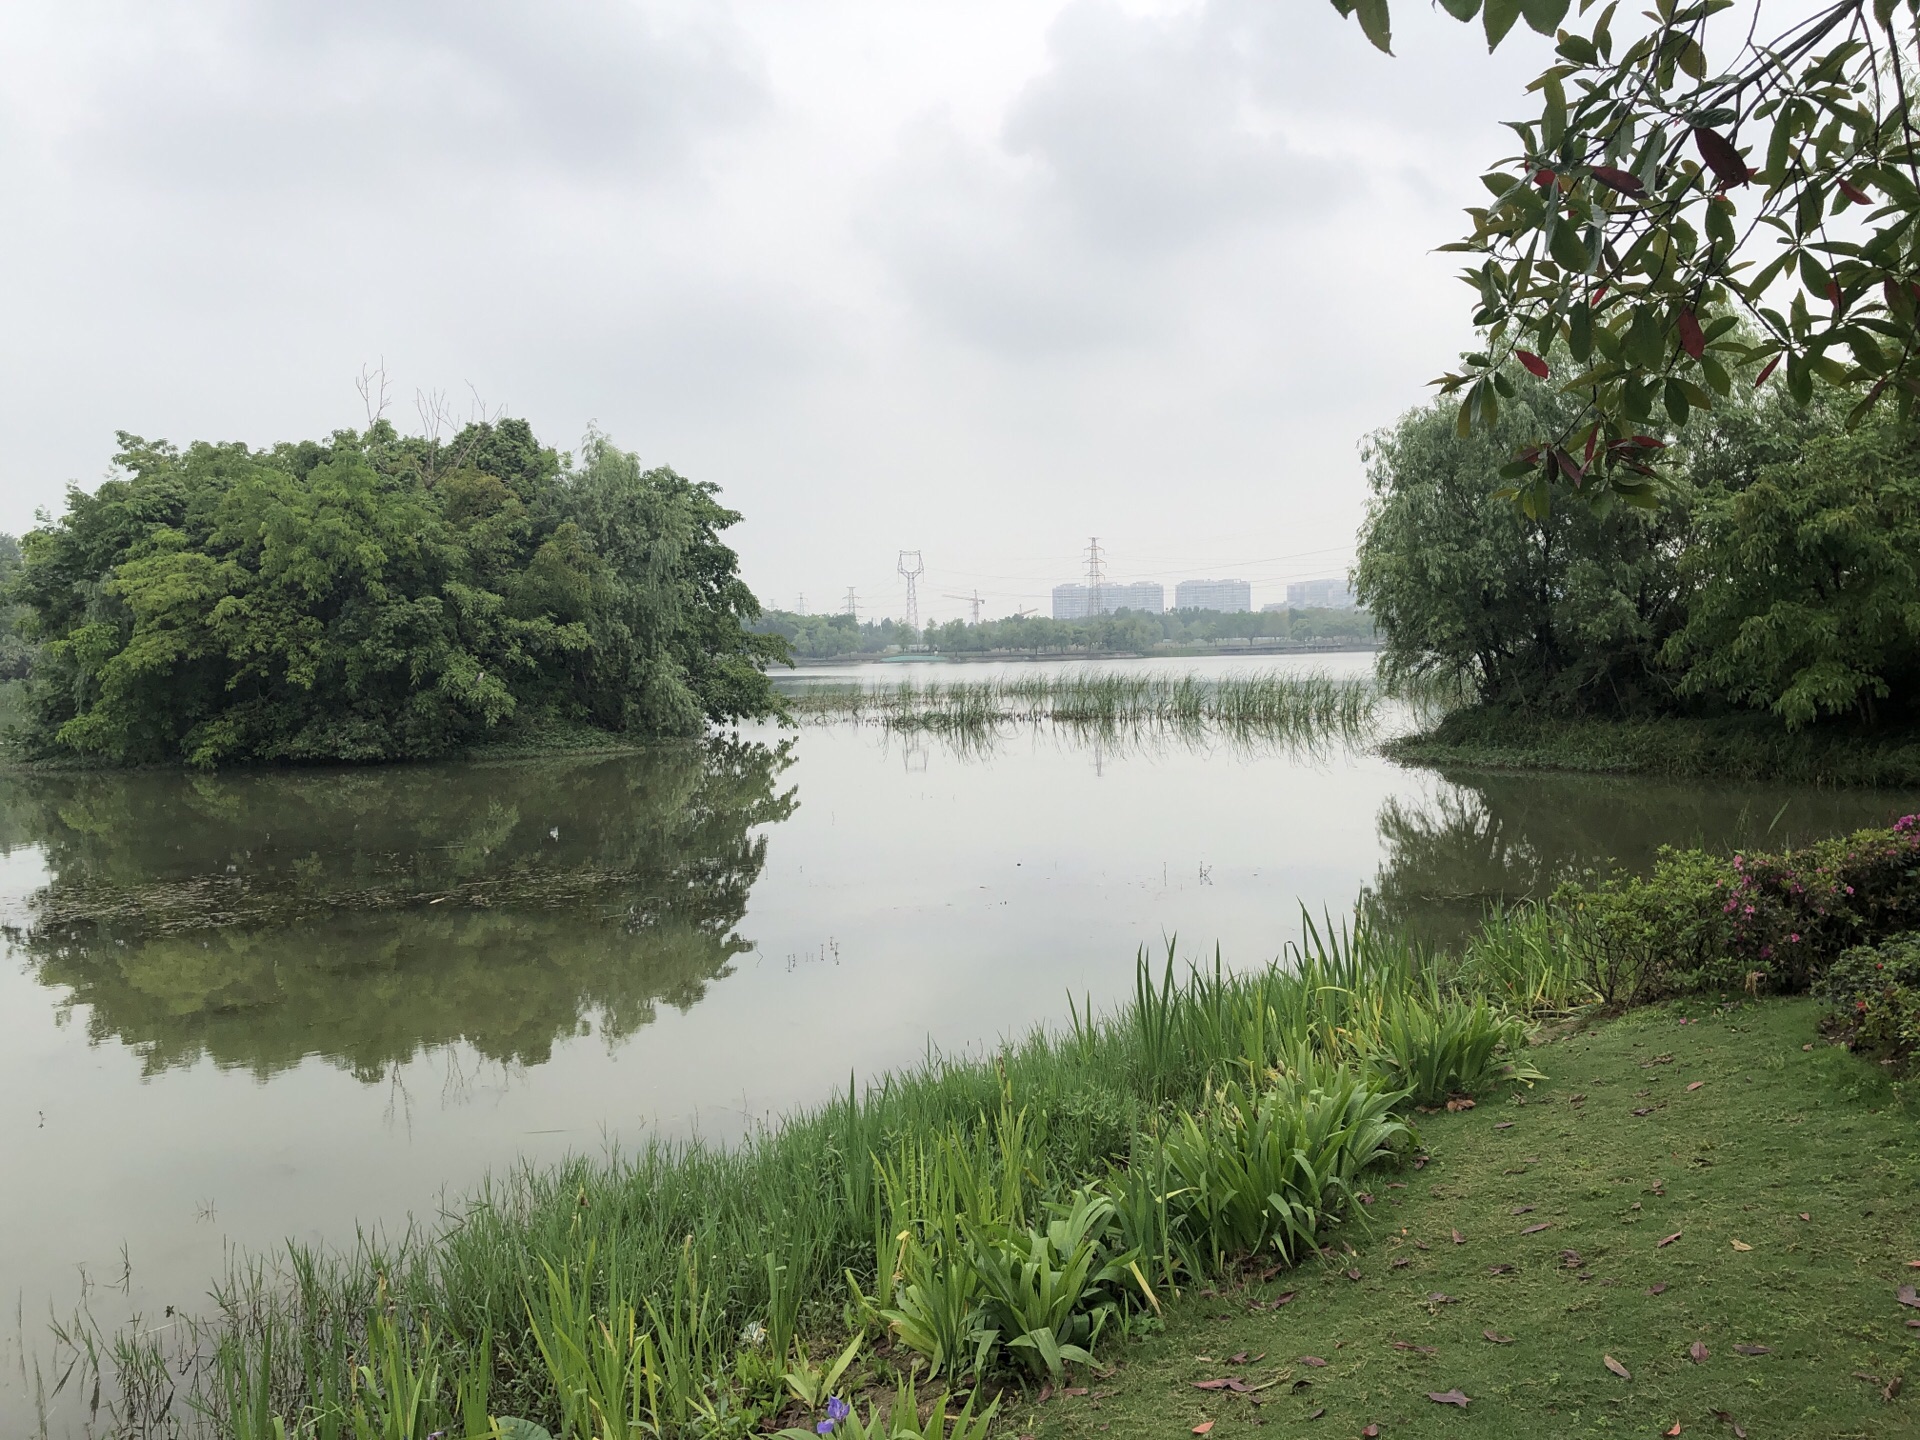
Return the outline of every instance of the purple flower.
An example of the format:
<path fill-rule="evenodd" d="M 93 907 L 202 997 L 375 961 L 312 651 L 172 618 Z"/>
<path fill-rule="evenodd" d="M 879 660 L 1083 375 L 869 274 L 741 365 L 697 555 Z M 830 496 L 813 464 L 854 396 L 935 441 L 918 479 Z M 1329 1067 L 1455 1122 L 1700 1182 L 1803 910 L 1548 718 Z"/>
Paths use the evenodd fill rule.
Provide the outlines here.
<path fill-rule="evenodd" d="M 815 1426 L 816 1434 L 823 1436 L 829 1436 L 834 1432 L 835 1422 L 831 1419 L 823 1419 Z"/>
<path fill-rule="evenodd" d="M 847 1401 L 837 1396 L 830 1396 L 827 1405 L 827 1413 L 830 1420 L 836 1423 L 849 1417 L 851 1407 Z"/>

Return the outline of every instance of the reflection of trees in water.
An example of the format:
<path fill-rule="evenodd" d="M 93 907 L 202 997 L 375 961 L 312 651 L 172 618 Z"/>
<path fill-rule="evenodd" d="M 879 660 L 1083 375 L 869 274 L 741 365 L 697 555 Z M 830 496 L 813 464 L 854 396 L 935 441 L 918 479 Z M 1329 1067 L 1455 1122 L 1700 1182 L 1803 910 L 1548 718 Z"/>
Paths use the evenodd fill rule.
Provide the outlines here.
<path fill-rule="evenodd" d="M 1545 897 L 1558 883 L 1594 872 L 1650 870 L 1661 845 L 1778 848 L 1887 821 L 1912 804 L 1912 797 L 1886 792 L 1549 774 L 1500 775 L 1451 773 L 1436 778 L 1430 798 L 1417 801 L 1389 798 L 1377 817 L 1385 857 L 1363 901 L 1379 919 L 1434 943 L 1452 942 L 1477 922 L 1489 904 Z"/>
<path fill-rule="evenodd" d="M 659 1003 L 690 1007 L 748 944 L 734 933 L 765 860 L 766 836 L 753 829 L 784 819 L 798 802 L 776 784 L 789 761 L 786 749 L 721 741 L 624 754 L 483 765 L 210 777 L 140 774 L 13 775 L 4 781 L 4 809 L 45 849 L 52 880 L 31 898 L 29 923 L 9 933 L 46 985 L 64 987 L 97 1038 L 117 1037 L 141 1051 L 150 1071 L 207 1057 L 264 1075 L 321 1054 L 370 1081 L 424 1048 L 465 1040 L 490 1061 L 540 1063 L 557 1040 L 592 1028 L 617 1039 L 650 1022 Z"/>

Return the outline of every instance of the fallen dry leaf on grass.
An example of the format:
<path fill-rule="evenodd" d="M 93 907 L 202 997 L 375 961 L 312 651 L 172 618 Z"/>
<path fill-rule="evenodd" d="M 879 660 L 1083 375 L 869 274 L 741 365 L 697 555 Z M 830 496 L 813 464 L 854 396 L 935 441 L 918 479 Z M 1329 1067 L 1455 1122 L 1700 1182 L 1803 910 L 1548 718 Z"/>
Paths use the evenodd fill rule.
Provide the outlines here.
<path fill-rule="evenodd" d="M 1391 1268 L 1403 1268 L 1411 1265 L 1411 1260 L 1405 1257 L 1400 1257 L 1391 1261 Z"/>
<path fill-rule="evenodd" d="M 1920 1294 L 1917 1294 L 1914 1285 L 1901 1286 L 1897 1293 L 1897 1301 L 1900 1305 L 1915 1308 L 1920 1308 Z"/>
<path fill-rule="evenodd" d="M 1888 1383 L 1881 1393 L 1883 1401 L 1891 1402 L 1900 1393 L 1903 1383 L 1903 1376 L 1896 1375 Z"/>
<path fill-rule="evenodd" d="M 1524 1228 L 1519 1232 L 1522 1236 L 1541 1232 L 1551 1228 L 1551 1222 L 1541 1222 Z"/>
<path fill-rule="evenodd" d="M 1463 1409 L 1467 1408 L 1471 1399 L 1457 1388 L 1444 1392 L 1427 1392 L 1427 1398 L 1431 1401 L 1440 1404 L 1456 1406 Z"/>
<path fill-rule="evenodd" d="M 1229 1357 L 1225 1363 L 1232 1365 L 1239 1365 L 1246 1364 L 1249 1359 L 1249 1352 L 1245 1351 L 1241 1351 Z"/>
<path fill-rule="evenodd" d="M 1457 1303 L 1458 1298 L 1438 1291 L 1428 1293 L 1427 1299 L 1434 1305 L 1443 1305 Z"/>
<path fill-rule="evenodd" d="M 1648 1288 L 1646 1293 L 1650 1296 L 1656 1296 L 1663 1293 L 1669 1288 L 1667 1284 L 1663 1282 L 1654 1284 Z"/>
<path fill-rule="evenodd" d="M 1811 1222 L 1811 1212 L 1799 1212 L 1799 1218 L 1804 1222 Z M 1920 1264 L 1920 1262 L 1908 1262 L 1912 1264 Z"/>
<path fill-rule="evenodd" d="M 1300 1363 L 1315 1368 L 1325 1368 L 1329 1362 L 1318 1356 L 1307 1355 L 1300 1357 Z"/>
<path fill-rule="evenodd" d="M 1200 1423 L 1192 1427 L 1191 1433 L 1198 1435 L 1205 1435 L 1209 1433 L 1215 1424 L 1211 1419 Z"/>
<path fill-rule="evenodd" d="M 1431 1246 L 1424 1242 L 1416 1239 L 1412 1242 L 1416 1248 L 1422 1251 L 1430 1251 Z"/>
<path fill-rule="evenodd" d="M 1451 1233 L 1452 1242 L 1456 1245 L 1462 1245 L 1466 1242 L 1466 1238 L 1459 1229 L 1454 1229 Z"/>
<path fill-rule="evenodd" d="M 1750 1252 L 1754 1247 L 1738 1239 L 1731 1240 L 1731 1248 L 1739 1252 Z"/>
<path fill-rule="evenodd" d="M 1228 1377 L 1194 1383 L 1193 1388 L 1205 1391 L 1229 1391 L 1235 1393 L 1249 1393 L 1253 1388 L 1237 1377 Z"/>
<path fill-rule="evenodd" d="M 1688 1353 L 1690 1359 L 1697 1364 L 1705 1362 L 1709 1357 L 1710 1352 L 1703 1342 L 1696 1340 L 1690 1345 Z"/>
<path fill-rule="evenodd" d="M 1717 1419 L 1732 1427 L 1735 1440 L 1747 1440 L 1747 1432 L 1733 1418 L 1729 1412 L 1722 1410 L 1715 1410 L 1714 1414 Z"/>
<path fill-rule="evenodd" d="M 1489 1265 L 1488 1270 L 1491 1275 L 1498 1275 L 1512 1273 L 1515 1268 L 1513 1265 L 1504 1263 Z"/>
<path fill-rule="evenodd" d="M 1513 1128 L 1516 1122 L 1507 1121 L 1498 1123 L 1492 1128 L 1498 1130 L 1503 1130 Z"/>
<path fill-rule="evenodd" d="M 1475 1108 L 1475 1101 L 1469 1098 L 1461 1097 L 1454 1097 L 1447 1101 L 1446 1107 L 1449 1112 L 1456 1112 L 1468 1110 Z"/>
<path fill-rule="evenodd" d="M 1414 1352 L 1429 1355 L 1437 1355 L 1438 1347 L 1427 1345 L 1421 1345 L 1395 1339 L 1392 1343 L 1392 1348 L 1403 1351 Z"/>
<path fill-rule="evenodd" d="M 1483 1331 L 1484 1338 L 1492 1343 L 1502 1345 L 1514 1343 L 1514 1337 L 1500 1335 L 1490 1328 Z"/>
<path fill-rule="evenodd" d="M 1653 1113 L 1653 1107 L 1635 1108 L 1631 1113 L 1636 1117 L 1643 1117 Z"/>
<path fill-rule="evenodd" d="M 1772 1353 L 1771 1347 L 1753 1344 L 1738 1344 L 1733 1347 L 1736 1353 L 1746 1356 L 1758 1356 Z"/>
<path fill-rule="evenodd" d="M 1696 1091 L 1704 1086 L 1705 1081 L 1696 1081 L 1690 1083 L 1686 1088 L 1688 1092 Z"/>
<path fill-rule="evenodd" d="M 1362 1279 L 1362 1272 L 1356 1268 L 1350 1268 L 1344 1272 L 1347 1278 L 1351 1281 L 1358 1281 Z"/>
<path fill-rule="evenodd" d="M 1675 1232 L 1664 1237 L 1657 1242 L 1656 1248 L 1663 1248 L 1675 1242 L 1682 1237 L 1683 1232 Z"/>
<path fill-rule="evenodd" d="M 1323 1417 L 1326 1412 L 1325 1407 L 1319 1407 L 1308 1413 L 1306 1420 L 1314 1420 Z"/>
<path fill-rule="evenodd" d="M 1369 1423 L 1360 1433 L 1363 1440 L 1376 1440 L 1380 1433 L 1379 1426 L 1375 1423 Z"/>
<path fill-rule="evenodd" d="M 1606 1368 L 1620 1378 L 1628 1380 L 1632 1379 L 1631 1373 L 1627 1367 L 1611 1355 L 1603 1355 L 1603 1362 Z"/>
<path fill-rule="evenodd" d="M 1671 1437 L 1679 1436 L 1682 1432 L 1682 1427 L 1681 1423 L 1676 1421 L 1671 1428 L 1662 1433 L 1666 1436 Z"/>
<path fill-rule="evenodd" d="M 1532 1205 L 1521 1205 L 1513 1207 L 1509 1213 L 1514 1216 L 1517 1216 L 1533 1212 L 1536 1207 Z"/>

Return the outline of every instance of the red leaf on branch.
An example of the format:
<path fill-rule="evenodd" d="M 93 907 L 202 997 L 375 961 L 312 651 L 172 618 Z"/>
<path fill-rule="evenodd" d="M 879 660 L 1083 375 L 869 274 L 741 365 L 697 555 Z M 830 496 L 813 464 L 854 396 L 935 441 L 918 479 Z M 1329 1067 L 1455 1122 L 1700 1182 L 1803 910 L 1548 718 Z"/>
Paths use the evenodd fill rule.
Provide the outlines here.
<path fill-rule="evenodd" d="M 1643 182 L 1636 176 L 1626 171 L 1610 166 L 1592 166 L 1590 172 L 1595 178 L 1619 193 L 1633 195 L 1641 193 L 1645 188 Z"/>
<path fill-rule="evenodd" d="M 1777 355 L 1761 370 L 1754 383 L 1755 389 L 1765 382 L 1779 364 L 1782 356 Z"/>
<path fill-rule="evenodd" d="M 1516 349 L 1515 354 L 1525 368 L 1538 378 L 1544 379 L 1548 377 L 1550 372 L 1548 364 L 1539 356 L 1528 350 Z"/>
<path fill-rule="evenodd" d="M 1843 300 L 1838 282 L 1830 280 L 1825 287 L 1825 295 L 1837 312 L 1842 308 Z"/>
<path fill-rule="evenodd" d="M 1750 177 L 1749 168 L 1737 149 L 1730 141 L 1716 132 L 1705 127 L 1695 127 L 1693 137 L 1703 159 L 1725 187 L 1747 184 Z"/>
<path fill-rule="evenodd" d="M 1705 348 L 1705 337 L 1697 318 L 1690 309 L 1682 309 L 1678 319 L 1678 327 L 1681 346 L 1685 353 L 1695 360 L 1702 358 Z"/>
<path fill-rule="evenodd" d="M 1871 197 L 1860 187 L 1843 178 L 1837 181 L 1839 189 L 1853 202 L 1864 205 L 1871 204 Z"/>
<path fill-rule="evenodd" d="M 1543 187 L 1553 184 L 1557 178 L 1556 173 L 1550 168 L 1541 166 L 1532 177 L 1535 184 Z"/>

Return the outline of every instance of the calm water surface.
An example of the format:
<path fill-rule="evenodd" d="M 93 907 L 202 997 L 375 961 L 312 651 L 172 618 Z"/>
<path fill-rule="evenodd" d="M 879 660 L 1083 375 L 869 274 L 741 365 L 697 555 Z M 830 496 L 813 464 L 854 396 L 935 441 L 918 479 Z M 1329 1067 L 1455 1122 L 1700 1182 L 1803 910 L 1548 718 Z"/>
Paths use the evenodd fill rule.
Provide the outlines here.
<path fill-rule="evenodd" d="M 626 755 L 379 770 L 221 776 L 0 774 L 0 1147 L 0 1287 L 15 1315 L 0 1377 L 0 1434 L 30 1433 L 45 1317 L 70 1310 L 88 1283 L 100 1318 L 197 1306 L 231 1250 L 274 1251 L 286 1237 L 350 1244 L 356 1223 L 398 1225 L 502 1167 L 620 1144 L 653 1129 L 718 1137 L 937 1047 L 962 1050 L 1064 1015 L 1067 992 L 1117 1002 L 1141 946 L 1257 966 L 1297 933 L 1299 906 L 1341 913 L 1362 898 L 1430 937 L 1457 933 L 1490 899 L 1534 893 L 1586 866 L 1646 865 L 1659 843 L 1780 843 L 1886 819 L 1914 796 L 1551 777 L 1442 776 L 1339 750 L 1310 755 L 1011 730 L 986 750 L 846 724 Z M 1153 662 L 1111 667 L 1209 671 L 1282 667 L 1364 673 L 1369 655 Z M 1001 667 L 900 665 L 822 674 L 841 681 L 982 677 Z M 50 1400 L 56 1434 L 80 1412 L 78 1396 Z"/>

